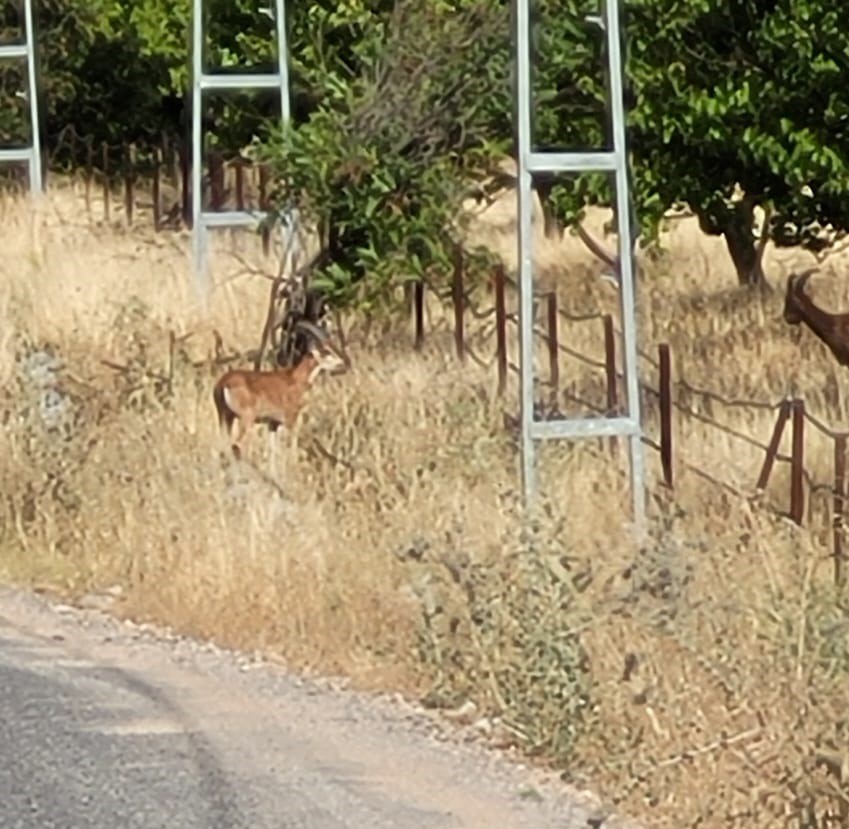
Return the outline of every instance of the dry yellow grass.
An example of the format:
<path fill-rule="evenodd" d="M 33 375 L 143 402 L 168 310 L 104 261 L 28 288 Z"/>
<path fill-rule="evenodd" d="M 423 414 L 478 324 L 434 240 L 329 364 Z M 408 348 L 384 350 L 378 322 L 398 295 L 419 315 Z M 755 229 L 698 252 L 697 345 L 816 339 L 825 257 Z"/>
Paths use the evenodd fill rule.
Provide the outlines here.
<path fill-rule="evenodd" d="M 35 213 L 16 199 L 0 202 L 5 245 L 0 272 L 0 379 L 7 390 L 0 441 L 0 577 L 77 595 L 118 583 L 124 590 L 118 612 L 155 620 L 232 646 L 270 650 L 299 668 L 347 673 L 363 686 L 399 688 L 448 706 L 470 699 L 517 741 L 618 802 L 621 809 L 658 826 L 808 826 L 841 803 L 836 775 L 815 770 L 817 757 L 845 767 L 849 658 L 844 599 L 834 595 L 823 534 L 797 528 L 680 470 L 674 501 L 653 489 L 649 538 L 637 547 L 629 527 L 626 469 L 595 442 L 546 446 L 540 455 L 543 490 L 550 496 L 533 522 L 523 522 L 517 507 L 517 447 L 502 425 L 502 409 L 515 403 L 495 399 L 494 368 L 460 367 L 450 356 L 450 329 L 441 309 L 431 302 L 428 344 L 421 356 L 411 351 L 406 320 L 351 334 L 354 372 L 319 384 L 275 482 L 268 482 L 268 443 L 257 436 L 249 450 L 255 466 L 233 464 L 217 431 L 211 397 L 213 328 L 231 349 L 256 345 L 268 284 L 240 276 L 224 233 L 216 236 L 215 291 L 207 309 L 193 295 L 186 239 L 88 225 L 73 195 L 58 190 Z M 804 396 L 818 416 L 839 426 L 846 406 L 834 364 L 810 334 L 794 332 L 780 321 L 783 275 L 794 254 L 768 252 L 776 294 L 758 299 L 737 291 L 720 241 L 706 239 L 682 220 L 666 236 L 667 253 L 650 266 L 639 296 L 642 348 L 670 341 L 678 377 L 728 395 L 777 400 L 790 390 Z M 611 311 L 616 297 L 578 246 L 567 239 L 562 245 L 540 241 L 540 266 L 571 312 Z M 750 490 L 761 459 L 759 451 L 695 421 L 676 420 L 679 456 Z M 604 377 L 574 360 L 562 361 L 564 387 L 600 403 Z M 508 258 L 515 255 L 507 201 L 480 225 L 480 235 Z M 716 407 L 716 418 L 765 441 L 773 422 L 771 413 Z M 565 326 L 563 341 L 594 358 L 601 357 L 600 323 Z M 820 481 L 830 475 L 830 446 L 811 442 L 806 463 Z M 778 469 L 766 497 L 784 505 L 787 473 Z M 837 304 L 842 295 L 819 277 L 817 294 Z M 492 353 L 484 332 L 471 332 L 477 350 Z M 61 365 L 52 373 L 43 354 L 50 351 Z M 171 330 L 179 342 L 172 360 L 168 344 Z M 649 454 L 649 472 L 657 480 L 657 459 Z"/>

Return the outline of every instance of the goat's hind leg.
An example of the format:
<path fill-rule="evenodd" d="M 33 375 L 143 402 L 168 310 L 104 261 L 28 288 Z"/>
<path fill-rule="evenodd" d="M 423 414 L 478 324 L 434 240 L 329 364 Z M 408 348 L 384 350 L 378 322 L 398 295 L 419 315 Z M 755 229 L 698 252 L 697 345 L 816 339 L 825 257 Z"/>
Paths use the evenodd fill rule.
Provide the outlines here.
<path fill-rule="evenodd" d="M 249 430 L 253 424 L 253 420 L 239 418 L 236 422 L 235 434 L 231 446 L 235 460 L 241 460 L 243 453 L 244 447 L 248 434 Z"/>
<path fill-rule="evenodd" d="M 240 457 L 240 451 L 238 447 L 238 433 L 242 422 L 231 413 L 222 424 L 222 431 L 230 447 L 233 456 L 238 460 Z"/>

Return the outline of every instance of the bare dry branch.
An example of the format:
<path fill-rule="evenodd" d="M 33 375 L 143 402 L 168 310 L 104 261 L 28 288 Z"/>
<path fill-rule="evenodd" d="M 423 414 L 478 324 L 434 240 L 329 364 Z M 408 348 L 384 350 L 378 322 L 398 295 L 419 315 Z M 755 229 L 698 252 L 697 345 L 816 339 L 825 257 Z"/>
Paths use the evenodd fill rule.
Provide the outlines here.
<path fill-rule="evenodd" d="M 584 244 L 590 251 L 594 255 L 614 270 L 618 278 L 619 272 L 619 257 L 606 250 L 592 235 L 587 232 L 580 222 L 575 222 L 576 233 Z"/>

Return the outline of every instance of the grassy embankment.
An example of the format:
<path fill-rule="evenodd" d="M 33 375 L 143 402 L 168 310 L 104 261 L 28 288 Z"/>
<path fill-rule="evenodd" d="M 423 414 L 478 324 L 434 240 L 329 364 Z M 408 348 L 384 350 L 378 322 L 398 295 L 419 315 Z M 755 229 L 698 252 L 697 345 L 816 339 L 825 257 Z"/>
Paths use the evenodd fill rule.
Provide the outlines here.
<path fill-rule="evenodd" d="M 821 810 L 826 802 L 809 767 L 814 752 L 839 758 L 848 743 L 844 712 L 849 701 L 847 629 L 833 596 L 823 534 L 796 528 L 681 471 L 674 500 L 653 497 L 650 539 L 641 550 L 630 541 L 625 467 L 594 442 L 546 447 L 542 454 L 542 486 L 552 496 L 535 528 L 523 532 L 517 517 L 517 448 L 503 425 L 493 371 L 452 360 L 448 316 L 432 302 L 426 350 L 413 354 L 406 321 L 352 333 L 353 374 L 324 380 L 315 390 L 295 442 L 281 451 L 280 490 L 227 459 L 211 403 L 213 328 L 230 350 L 254 347 L 260 330 L 268 283 L 242 276 L 219 234 L 213 272 L 218 285 L 206 312 L 192 294 L 187 239 L 89 224 L 71 193 L 58 190 L 36 214 L 14 199 L 0 202 L 5 245 L 0 272 L 0 379 L 7 390 L 0 441 L 0 578 L 77 596 L 117 584 L 124 589 L 115 612 L 162 623 L 235 647 L 273 651 L 297 668 L 346 674 L 363 686 L 401 689 L 449 706 L 473 700 L 481 717 L 503 718 L 499 732 L 564 765 L 570 776 L 621 800 L 619 808 L 656 825 L 774 827 L 789 815 L 802 816 L 807 797 Z M 839 426 L 846 406 L 834 363 L 808 332 L 799 335 L 781 322 L 783 275 L 792 254 L 767 254 L 775 294 L 762 300 L 737 292 L 721 241 L 702 237 L 689 220 L 673 224 L 664 257 L 649 266 L 640 294 L 642 345 L 671 342 L 677 376 L 728 395 L 776 400 L 792 388 L 820 417 Z M 614 309 L 615 297 L 578 246 L 570 241 L 539 244 L 542 284 L 557 282 L 565 308 L 578 313 Z M 693 420 L 677 419 L 675 438 L 681 457 L 751 489 L 761 458 L 759 451 Z M 515 257 L 509 200 L 490 211 L 478 232 L 512 264 Z M 602 373 L 564 358 L 563 385 L 601 403 Z M 772 413 L 716 408 L 717 419 L 764 440 L 770 435 Z M 596 322 L 563 326 L 563 341 L 592 357 L 601 357 L 601 326 Z M 806 464 L 819 480 L 829 480 L 832 449 L 811 439 Z M 248 449 L 259 470 L 268 470 L 268 442 L 259 431 Z M 767 497 L 783 504 L 787 490 L 786 470 L 778 468 Z M 824 278 L 814 284 L 821 301 L 837 304 L 841 298 Z M 492 339 L 472 332 L 477 352 L 492 354 Z M 46 371 L 39 351 L 52 351 L 60 367 Z M 658 459 L 649 452 L 649 472 L 658 479 Z M 169 331 L 178 344 L 169 358 Z"/>

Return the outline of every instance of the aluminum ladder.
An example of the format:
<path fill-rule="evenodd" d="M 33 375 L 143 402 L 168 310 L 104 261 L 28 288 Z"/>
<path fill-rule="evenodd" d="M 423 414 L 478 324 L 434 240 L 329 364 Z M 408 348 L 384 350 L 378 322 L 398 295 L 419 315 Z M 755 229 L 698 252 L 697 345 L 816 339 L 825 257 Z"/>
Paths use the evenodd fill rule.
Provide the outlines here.
<path fill-rule="evenodd" d="M 623 86 L 623 62 L 620 25 L 621 0 L 600 0 L 600 14 L 586 19 L 602 28 L 606 41 L 606 58 L 609 75 L 608 104 L 612 125 L 612 149 L 593 152 L 549 152 L 534 150 L 532 133 L 531 52 L 531 0 L 515 0 L 515 43 L 516 75 L 515 119 L 518 142 L 518 181 L 518 250 L 520 285 L 520 384 L 522 480 L 526 504 L 532 505 L 537 495 L 536 446 L 537 441 L 615 436 L 628 438 L 630 445 L 630 465 L 634 523 L 638 529 L 643 526 L 646 506 L 645 481 L 637 356 L 633 253 Z M 624 349 L 624 371 L 627 394 L 627 412 L 621 416 L 536 420 L 534 411 L 535 393 L 533 300 L 534 295 L 532 173 L 580 173 L 589 171 L 607 172 L 614 177 L 621 279 L 620 295 Z"/>
<path fill-rule="evenodd" d="M 214 74 L 206 72 L 203 0 L 193 0 L 192 55 L 192 165 L 191 188 L 193 224 L 193 259 L 196 283 L 204 298 L 208 297 L 210 289 L 207 265 L 208 231 L 212 228 L 235 227 L 256 227 L 268 215 L 263 211 L 203 211 L 202 204 L 203 153 L 204 146 L 202 123 L 203 92 L 213 92 L 267 90 L 279 90 L 282 122 L 288 122 L 290 115 L 288 60 L 285 20 L 285 0 L 274 0 L 272 8 L 258 11 L 273 16 L 276 25 L 277 73 Z"/>
<path fill-rule="evenodd" d="M 24 0 L 23 42 L 0 45 L 0 61 L 26 60 L 26 92 L 21 94 L 28 99 L 30 115 L 30 142 L 28 146 L 11 148 L 0 148 L 0 163 L 9 164 L 27 163 L 28 167 L 29 186 L 31 193 L 41 193 L 43 189 L 38 102 L 36 82 L 35 57 L 35 42 L 32 7 L 32 0 Z"/>

